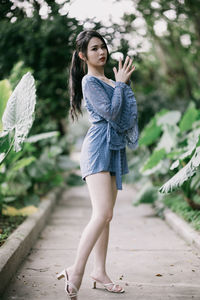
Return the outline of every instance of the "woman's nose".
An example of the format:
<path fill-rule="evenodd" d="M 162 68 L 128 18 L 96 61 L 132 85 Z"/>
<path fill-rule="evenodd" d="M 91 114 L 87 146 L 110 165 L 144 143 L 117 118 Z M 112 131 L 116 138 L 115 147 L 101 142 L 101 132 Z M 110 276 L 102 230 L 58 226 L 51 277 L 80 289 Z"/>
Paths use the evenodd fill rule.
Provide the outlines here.
<path fill-rule="evenodd" d="M 100 47 L 99 52 L 100 54 L 104 53 L 104 49 L 101 49 Z"/>

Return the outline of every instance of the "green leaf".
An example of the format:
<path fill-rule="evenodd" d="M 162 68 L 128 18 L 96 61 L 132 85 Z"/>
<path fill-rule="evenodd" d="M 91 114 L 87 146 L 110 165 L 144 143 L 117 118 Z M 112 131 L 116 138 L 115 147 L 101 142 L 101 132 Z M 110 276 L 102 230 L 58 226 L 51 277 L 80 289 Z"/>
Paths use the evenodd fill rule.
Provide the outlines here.
<path fill-rule="evenodd" d="M 0 164 L 2 163 L 8 154 L 11 150 L 13 146 L 14 141 L 13 132 L 11 131 L 9 132 L 1 132 L 0 135 Z"/>
<path fill-rule="evenodd" d="M 83 181 L 81 177 L 81 176 L 78 175 L 74 173 L 72 173 L 68 175 L 66 179 L 66 183 L 70 186 L 76 186 L 83 185 L 84 182 Z"/>
<path fill-rule="evenodd" d="M 26 158 L 21 158 L 23 159 L 19 160 L 13 165 L 12 170 L 12 171 L 16 171 L 20 169 L 25 167 L 26 166 L 30 165 L 32 162 L 36 160 L 37 159 L 33 156 Z"/>
<path fill-rule="evenodd" d="M 160 161 L 166 156 L 166 152 L 164 148 L 163 148 L 159 150 L 155 150 L 153 153 L 148 159 L 144 165 L 142 171 L 145 171 L 149 169 L 152 169 L 159 164 Z"/>
<path fill-rule="evenodd" d="M 156 141 L 160 135 L 162 131 L 161 128 L 161 126 L 157 126 L 156 120 L 154 119 L 152 119 L 148 125 L 147 125 L 143 131 L 142 130 L 141 136 L 139 140 L 139 145 L 142 146 L 142 145 L 146 146 L 150 145 Z"/>
<path fill-rule="evenodd" d="M 162 130 L 162 126 L 157 124 L 157 119 L 161 116 L 167 113 L 168 111 L 166 109 L 164 109 L 162 110 L 154 116 L 146 126 L 142 132 L 139 139 L 139 145 L 142 146 L 142 145 L 147 146 L 152 144 L 160 137 Z"/>
<path fill-rule="evenodd" d="M 179 125 L 180 129 L 181 132 L 186 131 L 192 128 L 193 124 L 198 118 L 199 112 L 196 108 L 194 103 L 192 101 L 189 105 L 189 106 L 182 118 Z"/>
<path fill-rule="evenodd" d="M 12 92 L 10 84 L 8 80 L 6 79 L 1 81 L 0 82 L 0 130 L 1 132 L 3 128 L 2 123 L 2 118 L 4 110 L 5 110 L 6 104 Z"/>
<path fill-rule="evenodd" d="M 154 187 L 151 182 L 148 182 L 144 184 L 139 191 L 134 199 L 132 204 L 135 206 L 137 206 L 142 203 L 152 203 L 156 200 L 158 196 L 158 192 L 157 188 Z"/>
<path fill-rule="evenodd" d="M 167 153 L 167 158 L 172 159 L 173 160 L 178 158 L 184 151 L 183 149 L 176 149 L 174 150 L 169 153 Z"/>
<path fill-rule="evenodd" d="M 5 196 L 21 196 L 26 194 L 26 191 L 27 189 L 25 185 L 21 183 L 15 182 L 5 182 L 2 184 L 1 191 L 2 195 Z"/>
<path fill-rule="evenodd" d="M 9 141 L 9 133 L 7 132 L 2 132 L 0 135 L 0 153 L 5 152 L 9 149 L 9 144 L 10 146 Z"/>

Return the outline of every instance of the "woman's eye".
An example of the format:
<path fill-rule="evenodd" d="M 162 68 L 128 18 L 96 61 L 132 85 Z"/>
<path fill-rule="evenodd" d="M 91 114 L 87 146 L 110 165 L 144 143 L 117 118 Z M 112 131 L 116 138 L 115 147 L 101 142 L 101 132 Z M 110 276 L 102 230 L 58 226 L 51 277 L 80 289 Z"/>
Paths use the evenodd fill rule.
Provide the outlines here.
<path fill-rule="evenodd" d="M 92 50 L 96 51 L 97 49 L 98 48 L 93 48 Z"/>

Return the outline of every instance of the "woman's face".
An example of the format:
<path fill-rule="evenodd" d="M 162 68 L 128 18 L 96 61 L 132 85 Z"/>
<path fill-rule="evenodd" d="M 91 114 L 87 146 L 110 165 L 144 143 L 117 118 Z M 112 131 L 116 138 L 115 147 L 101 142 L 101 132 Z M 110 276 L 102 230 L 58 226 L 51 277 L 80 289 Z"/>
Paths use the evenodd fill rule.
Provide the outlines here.
<path fill-rule="evenodd" d="M 87 58 L 86 63 L 87 61 L 88 66 L 98 67 L 100 66 L 104 66 L 107 60 L 108 53 L 105 45 L 99 38 L 95 37 L 91 38 L 88 44 L 87 53 Z"/>

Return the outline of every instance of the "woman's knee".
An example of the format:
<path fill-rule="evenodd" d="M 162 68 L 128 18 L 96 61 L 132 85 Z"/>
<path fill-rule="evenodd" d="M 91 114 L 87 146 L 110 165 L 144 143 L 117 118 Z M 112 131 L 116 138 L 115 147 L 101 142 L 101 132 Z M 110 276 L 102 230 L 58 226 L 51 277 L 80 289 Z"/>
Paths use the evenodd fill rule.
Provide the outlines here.
<path fill-rule="evenodd" d="M 113 212 L 112 210 L 104 213 L 99 213 L 95 215 L 94 216 L 95 219 L 97 219 L 102 223 L 106 224 L 110 223 L 113 217 Z"/>
<path fill-rule="evenodd" d="M 108 214 L 107 214 L 103 217 L 105 224 L 107 224 L 111 222 L 113 217 L 113 213 L 112 212 Z"/>

